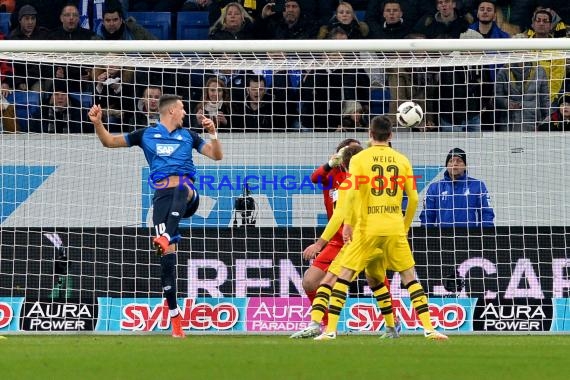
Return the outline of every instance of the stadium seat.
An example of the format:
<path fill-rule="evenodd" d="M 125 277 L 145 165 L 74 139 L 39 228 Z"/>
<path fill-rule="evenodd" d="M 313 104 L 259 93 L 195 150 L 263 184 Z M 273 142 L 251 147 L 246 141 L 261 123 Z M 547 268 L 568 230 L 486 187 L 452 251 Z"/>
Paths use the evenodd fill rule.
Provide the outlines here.
<path fill-rule="evenodd" d="M 4 38 L 7 38 L 10 31 L 9 29 L 10 23 L 11 13 L 0 13 L 0 32 L 4 34 Z"/>
<path fill-rule="evenodd" d="M 364 21 L 366 12 L 365 10 L 355 10 L 354 13 L 356 17 L 359 21 Z"/>
<path fill-rule="evenodd" d="M 134 17 L 138 23 L 145 28 L 159 39 L 162 40 L 168 40 L 172 38 L 172 14 L 169 12 L 129 12 L 128 15 Z"/>
<path fill-rule="evenodd" d="M 385 114 L 389 112 L 389 101 L 391 98 L 389 89 L 385 89 L 379 88 L 380 89 L 375 88 L 370 91 L 370 95 L 371 99 L 370 104 L 370 114 L 374 116 L 381 115 Z"/>
<path fill-rule="evenodd" d="M 176 38 L 179 40 L 204 40 L 208 39 L 209 29 L 210 27 L 208 18 L 209 14 L 208 12 L 179 12 L 177 15 L 177 29 Z"/>
<path fill-rule="evenodd" d="M 20 131 L 28 131 L 28 122 L 29 118 L 38 113 L 40 106 L 40 93 L 32 91 L 25 91 L 15 90 L 6 98 L 9 102 L 15 105 L 16 118 L 20 126 Z"/>

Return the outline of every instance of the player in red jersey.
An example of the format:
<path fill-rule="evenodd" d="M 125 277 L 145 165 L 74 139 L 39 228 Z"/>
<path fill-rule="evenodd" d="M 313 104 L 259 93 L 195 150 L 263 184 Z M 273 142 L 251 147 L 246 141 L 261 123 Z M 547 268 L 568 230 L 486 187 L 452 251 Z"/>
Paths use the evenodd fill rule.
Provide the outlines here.
<path fill-rule="evenodd" d="M 328 162 L 317 168 L 311 175 L 311 181 L 316 184 L 322 187 L 324 204 L 326 209 L 328 220 L 332 216 L 336 199 L 336 192 L 339 186 L 346 177 L 347 170 L 342 161 L 342 150 L 346 147 L 353 145 L 360 146 L 360 142 L 355 139 L 345 139 L 339 143 L 334 154 L 331 157 Z M 340 229 L 317 256 L 304 274 L 302 285 L 309 299 L 312 303 L 316 295 L 316 292 L 330 265 L 344 244 L 342 236 L 342 229 Z M 327 325 L 327 314 L 323 318 L 323 324 Z"/>

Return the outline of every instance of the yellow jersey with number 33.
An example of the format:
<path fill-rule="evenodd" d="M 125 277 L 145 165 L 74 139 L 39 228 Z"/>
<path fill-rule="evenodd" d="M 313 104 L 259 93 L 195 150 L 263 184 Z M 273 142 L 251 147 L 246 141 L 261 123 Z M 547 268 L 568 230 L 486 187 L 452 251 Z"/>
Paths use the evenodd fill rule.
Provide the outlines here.
<path fill-rule="evenodd" d="M 416 178 L 413 173 L 413 168 L 407 157 L 388 146 L 380 145 L 373 145 L 352 158 L 349 171 L 351 175 L 352 185 L 348 192 L 348 204 L 358 205 L 357 210 L 349 210 L 345 216 L 345 220 L 355 220 L 351 212 L 357 212 L 360 223 L 360 228 L 363 233 L 376 236 L 405 235 L 409 229 L 418 204 L 418 195 L 416 185 Z M 408 198 L 407 208 L 404 218 L 402 207 L 404 191 Z"/>

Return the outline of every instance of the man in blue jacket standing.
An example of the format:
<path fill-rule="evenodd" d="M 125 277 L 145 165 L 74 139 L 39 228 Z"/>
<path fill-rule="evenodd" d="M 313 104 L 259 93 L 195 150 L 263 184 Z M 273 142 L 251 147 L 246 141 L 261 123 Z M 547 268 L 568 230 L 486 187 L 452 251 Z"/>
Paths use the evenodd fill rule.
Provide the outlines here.
<path fill-rule="evenodd" d="M 446 160 L 446 171 L 443 179 L 431 184 L 427 190 L 424 202 L 424 209 L 420 215 L 421 226 L 432 227 L 465 227 L 469 228 L 478 227 L 494 227 L 494 212 L 489 203 L 490 198 L 486 187 L 483 181 L 467 176 L 466 169 L 466 152 L 459 148 L 453 148 L 448 154 Z"/>

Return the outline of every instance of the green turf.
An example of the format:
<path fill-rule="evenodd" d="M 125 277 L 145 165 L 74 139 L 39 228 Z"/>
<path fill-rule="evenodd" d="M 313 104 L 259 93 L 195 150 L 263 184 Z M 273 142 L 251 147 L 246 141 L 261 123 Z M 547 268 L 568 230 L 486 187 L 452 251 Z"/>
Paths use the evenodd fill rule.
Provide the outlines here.
<path fill-rule="evenodd" d="M 341 336 L 335 341 L 320 342 L 309 340 L 292 340 L 285 336 L 247 336 L 193 335 L 184 340 L 176 340 L 166 336 L 12 336 L 0 341 L 0 379 L 151 379 L 155 380 L 190 379 L 308 379 L 320 380 L 343 379 L 389 380 L 408 379 L 478 379 L 570 379 L 570 336 L 452 336 L 448 342 L 429 342 L 419 335 L 405 336 L 398 340 L 384 341 L 374 336 Z"/>

